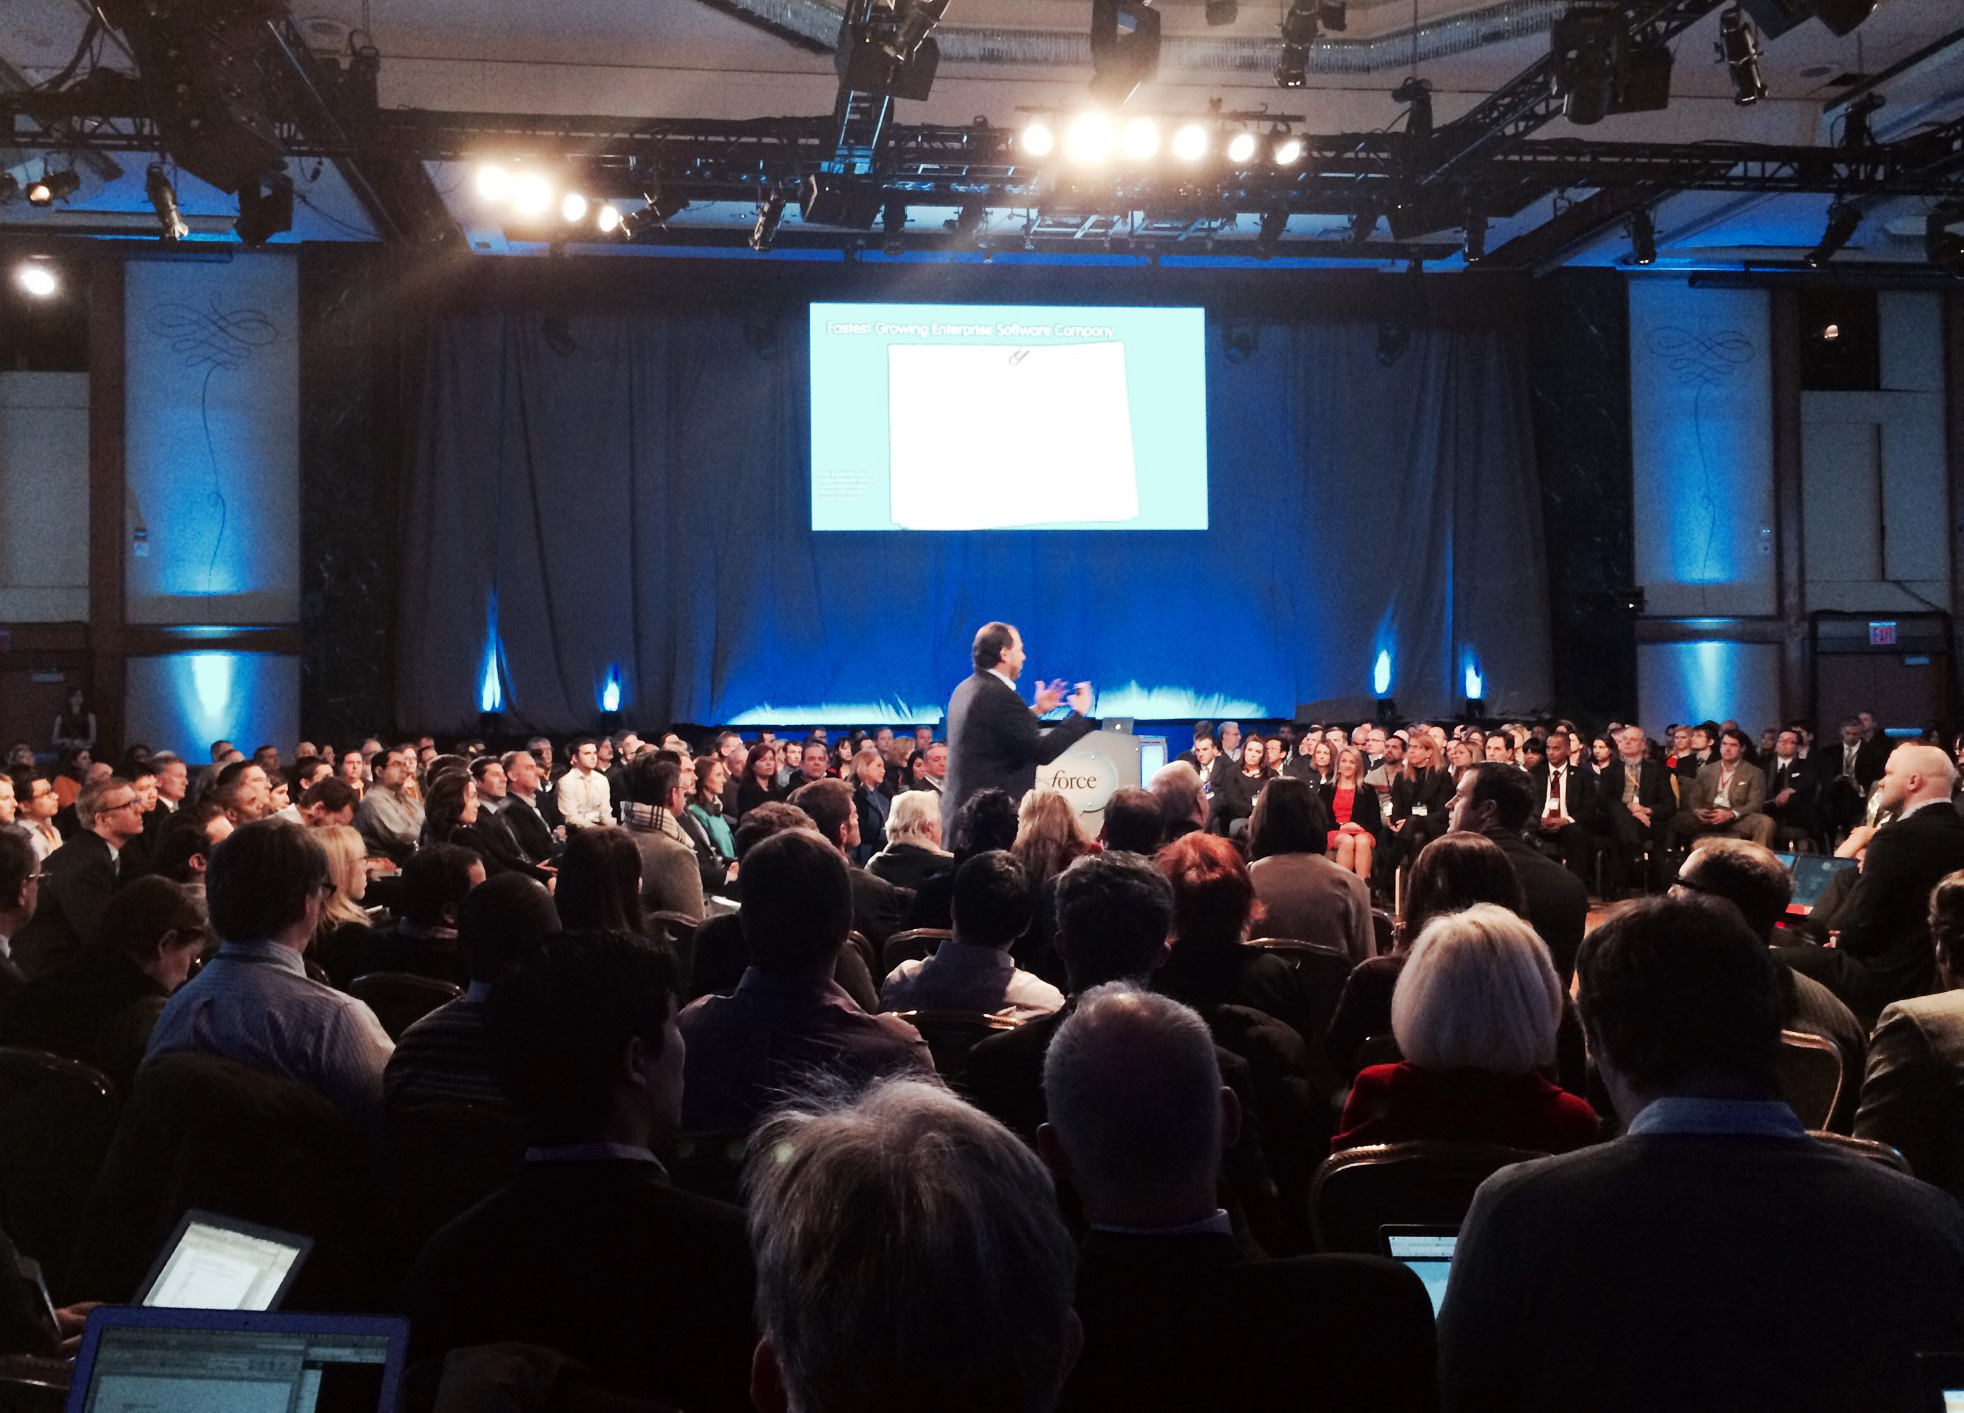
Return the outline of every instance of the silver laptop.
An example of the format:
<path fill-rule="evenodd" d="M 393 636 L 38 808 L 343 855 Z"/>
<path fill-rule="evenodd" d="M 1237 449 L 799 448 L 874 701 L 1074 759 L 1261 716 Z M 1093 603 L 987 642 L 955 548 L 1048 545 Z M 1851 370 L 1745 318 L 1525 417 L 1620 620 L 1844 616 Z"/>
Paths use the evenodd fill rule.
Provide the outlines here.
<path fill-rule="evenodd" d="M 313 1244 L 311 1237 L 256 1225 L 194 1208 L 186 1212 L 152 1268 L 136 1299 L 143 1306 L 217 1310 L 264 1311 L 279 1307 Z"/>

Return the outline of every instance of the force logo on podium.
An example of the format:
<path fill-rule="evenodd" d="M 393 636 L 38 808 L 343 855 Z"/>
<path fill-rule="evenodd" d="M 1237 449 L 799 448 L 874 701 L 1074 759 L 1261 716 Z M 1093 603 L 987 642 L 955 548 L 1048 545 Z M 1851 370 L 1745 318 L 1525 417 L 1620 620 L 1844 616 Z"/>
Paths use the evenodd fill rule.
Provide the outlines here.
<path fill-rule="evenodd" d="M 1068 798 L 1081 819 L 1089 821 L 1088 828 L 1095 833 L 1107 801 L 1119 788 L 1139 786 L 1140 780 L 1139 738 L 1133 734 L 1101 730 L 1083 737 L 1052 764 L 1038 768 L 1036 785 L 1058 790 Z"/>

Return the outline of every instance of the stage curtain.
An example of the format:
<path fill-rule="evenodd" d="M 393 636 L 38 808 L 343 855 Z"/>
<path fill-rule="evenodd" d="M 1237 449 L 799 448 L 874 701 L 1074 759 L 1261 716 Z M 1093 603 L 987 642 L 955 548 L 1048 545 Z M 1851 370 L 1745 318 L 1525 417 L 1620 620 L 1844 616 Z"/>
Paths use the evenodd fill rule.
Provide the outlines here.
<path fill-rule="evenodd" d="M 1418 330 L 1395 362 L 1381 363 L 1374 322 L 1259 323 L 1254 354 L 1230 363 L 1208 321 L 1209 528 L 1206 532 L 812 533 L 809 528 L 807 344 L 803 320 L 714 313 L 512 314 L 448 316 L 428 336 L 412 462 L 396 674 L 401 724 L 459 730 L 475 722 L 495 634 L 507 720 L 554 733 L 592 727 L 610 669 L 621 675 L 623 718 L 645 729 L 773 711 L 836 722 L 937 712 L 966 672 L 973 631 L 991 617 L 1018 623 L 1030 652 L 1026 678 L 1090 678 L 1108 715 L 1289 715 L 1299 703 L 1367 701 L 1379 651 L 1392 653 L 1392 693 L 1406 717 L 1457 708 L 1469 656 L 1477 660 L 1491 704 L 1524 709 L 1550 699 L 1546 576 L 1524 361 L 1514 333 Z M 947 433 L 996 441 L 1006 464 L 1025 452 L 1015 427 L 982 421 Z"/>

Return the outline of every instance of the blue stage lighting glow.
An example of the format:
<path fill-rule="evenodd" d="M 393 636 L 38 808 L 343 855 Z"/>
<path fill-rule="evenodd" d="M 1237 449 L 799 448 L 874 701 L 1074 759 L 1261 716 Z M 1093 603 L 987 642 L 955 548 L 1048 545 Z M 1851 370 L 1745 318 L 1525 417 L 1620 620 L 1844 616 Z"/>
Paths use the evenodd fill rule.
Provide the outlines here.
<path fill-rule="evenodd" d="M 1465 696 L 1470 700 L 1479 700 L 1484 698 L 1484 682 L 1477 659 L 1469 659 L 1464 670 L 1464 682 Z"/>
<path fill-rule="evenodd" d="M 220 735 L 218 728 L 226 724 L 232 702 L 236 654 L 213 652 L 192 654 L 187 657 L 192 686 L 194 711 L 192 719 L 202 725 L 210 728 L 205 734 Z"/>
<path fill-rule="evenodd" d="M 1281 715 L 1268 704 L 1219 694 L 1204 694 L 1177 687 L 1145 687 L 1135 681 L 1097 692 L 1093 713 L 1101 717 L 1128 717 L 1138 721 L 1172 721 L 1190 719 L 1274 719 Z M 730 725 L 736 728 L 815 724 L 894 725 L 933 724 L 943 720 L 944 702 L 916 703 L 891 701 L 880 703 L 852 702 L 760 704 L 730 716 Z M 1021 684 L 1028 696 L 1034 689 L 1028 682 Z"/>
<path fill-rule="evenodd" d="M 504 706 L 503 667 L 503 650 L 499 627 L 497 595 L 495 589 L 487 595 L 487 634 L 483 671 L 479 691 L 479 711 L 486 713 L 502 711 Z"/>
<path fill-rule="evenodd" d="M 620 711 L 623 692 L 620 670 L 618 664 L 609 664 L 606 678 L 599 695 L 599 704 L 602 711 L 611 713 Z"/>
<path fill-rule="evenodd" d="M 1392 677 L 1392 659 L 1389 649 L 1378 652 L 1373 671 L 1373 691 L 1376 696 L 1383 697 L 1389 694 Z"/>

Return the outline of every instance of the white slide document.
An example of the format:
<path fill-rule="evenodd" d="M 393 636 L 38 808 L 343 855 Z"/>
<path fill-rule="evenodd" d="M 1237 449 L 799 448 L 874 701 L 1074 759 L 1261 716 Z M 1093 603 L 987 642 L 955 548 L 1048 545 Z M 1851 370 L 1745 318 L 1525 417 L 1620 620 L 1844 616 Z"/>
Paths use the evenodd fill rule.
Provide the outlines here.
<path fill-rule="evenodd" d="M 889 471 L 893 523 L 909 530 L 971 530 L 1063 522 L 1106 523 L 1134 520 L 1140 513 L 1122 342 L 1046 346 L 976 345 L 963 346 L 895 345 L 889 348 Z"/>

